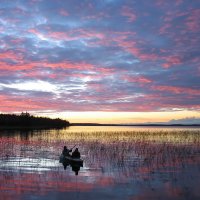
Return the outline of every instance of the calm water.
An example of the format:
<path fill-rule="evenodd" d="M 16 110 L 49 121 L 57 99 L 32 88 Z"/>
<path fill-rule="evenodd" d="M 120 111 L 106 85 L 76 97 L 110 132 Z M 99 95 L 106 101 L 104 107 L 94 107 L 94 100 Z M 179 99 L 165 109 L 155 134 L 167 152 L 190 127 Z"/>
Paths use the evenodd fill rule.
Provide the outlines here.
<path fill-rule="evenodd" d="M 61 199 L 126 199 L 130 200 L 151 199 L 200 199 L 199 185 L 200 185 L 200 128 L 190 128 L 142 127 L 73 127 L 63 130 L 29 131 L 0 131 L 0 199 L 9 200 L 15 199 L 18 200 L 35 200 L 39 199 L 44 200 Z M 84 163 L 77 176 L 69 165 L 65 171 L 62 163 L 59 163 L 59 157 L 64 145 L 66 145 L 70 148 L 76 144 L 79 147 Z"/>

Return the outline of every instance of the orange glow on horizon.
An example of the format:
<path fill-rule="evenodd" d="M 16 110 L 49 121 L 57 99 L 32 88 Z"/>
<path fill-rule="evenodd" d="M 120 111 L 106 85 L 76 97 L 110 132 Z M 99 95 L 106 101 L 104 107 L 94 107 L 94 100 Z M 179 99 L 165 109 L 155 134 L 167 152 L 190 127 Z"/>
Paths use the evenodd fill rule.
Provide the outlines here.
<path fill-rule="evenodd" d="M 141 123 L 154 122 L 167 122 L 173 119 L 180 119 L 196 117 L 196 118 L 200 118 L 200 112 L 196 111 L 190 111 L 186 110 L 184 111 L 180 111 L 152 112 L 91 112 L 71 112 L 49 113 L 43 113 L 41 112 L 40 116 L 46 116 L 54 118 L 60 118 L 65 119 L 71 122 L 72 123 Z"/>

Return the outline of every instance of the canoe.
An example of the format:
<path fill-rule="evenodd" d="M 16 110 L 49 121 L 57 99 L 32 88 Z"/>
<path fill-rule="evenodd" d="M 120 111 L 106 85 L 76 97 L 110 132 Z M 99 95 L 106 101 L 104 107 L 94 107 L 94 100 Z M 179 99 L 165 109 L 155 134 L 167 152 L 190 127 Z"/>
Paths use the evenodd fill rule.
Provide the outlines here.
<path fill-rule="evenodd" d="M 83 164 L 83 160 L 79 158 L 73 158 L 69 156 L 64 156 L 63 153 L 60 157 L 60 161 L 61 163 L 65 162 L 69 162 L 71 164 L 76 164 L 82 166 Z"/>

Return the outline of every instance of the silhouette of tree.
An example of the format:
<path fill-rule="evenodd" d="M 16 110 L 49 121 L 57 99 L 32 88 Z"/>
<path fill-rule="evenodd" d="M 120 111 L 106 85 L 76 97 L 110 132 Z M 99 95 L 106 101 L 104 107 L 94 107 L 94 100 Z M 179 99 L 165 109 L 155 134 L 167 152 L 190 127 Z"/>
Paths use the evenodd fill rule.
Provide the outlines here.
<path fill-rule="evenodd" d="M 19 127 L 28 127 L 32 128 L 36 127 L 49 128 L 60 128 L 64 127 L 69 126 L 70 123 L 68 121 L 57 118 L 58 119 L 52 119 L 45 117 L 36 117 L 31 115 L 27 112 L 23 112 L 19 115 L 11 114 L 0 114 L 0 126 Z"/>

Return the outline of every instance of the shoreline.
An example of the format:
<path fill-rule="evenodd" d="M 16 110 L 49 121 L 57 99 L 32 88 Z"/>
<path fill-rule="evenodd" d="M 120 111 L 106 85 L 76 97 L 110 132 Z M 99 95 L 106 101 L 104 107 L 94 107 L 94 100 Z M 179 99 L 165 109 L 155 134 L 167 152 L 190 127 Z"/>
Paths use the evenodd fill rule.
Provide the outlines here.
<path fill-rule="evenodd" d="M 132 126 L 135 127 L 135 126 L 139 127 L 142 126 L 140 127 L 146 126 L 151 127 L 149 126 L 155 127 L 153 126 L 160 127 L 173 127 L 177 126 L 184 127 L 200 127 L 200 124 L 105 124 L 89 123 L 72 123 L 68 126 L 70 127 L 71 126 L 123 126 L 125 127 L 130 126 L 128 127 Z"/>
<path fill-rule="evenodd" d="M 70 126 L 59 127 L 58 125 L 58 127 L 52 126 L 53 127 L 47 126 L 0 126 L 0 130 L 43 130 L 58 129 L 64 129 L 68 127 Z"/>
<path fill-rule="evenodd" d="M 1 126 L 0 124 L 0 130 L 42 130 L 59 129 L 63 129 L 78 126 L 86 126 L 101 127 L 103 126 L 112 127 L 110 126 L 115 127 L 193 127 L 200 128 L 200 124 L 129 124 L 131 125 L 125 124 L 105 124 L 81 123 L 72 123 L 66 126 L 11 126 Z"/>

